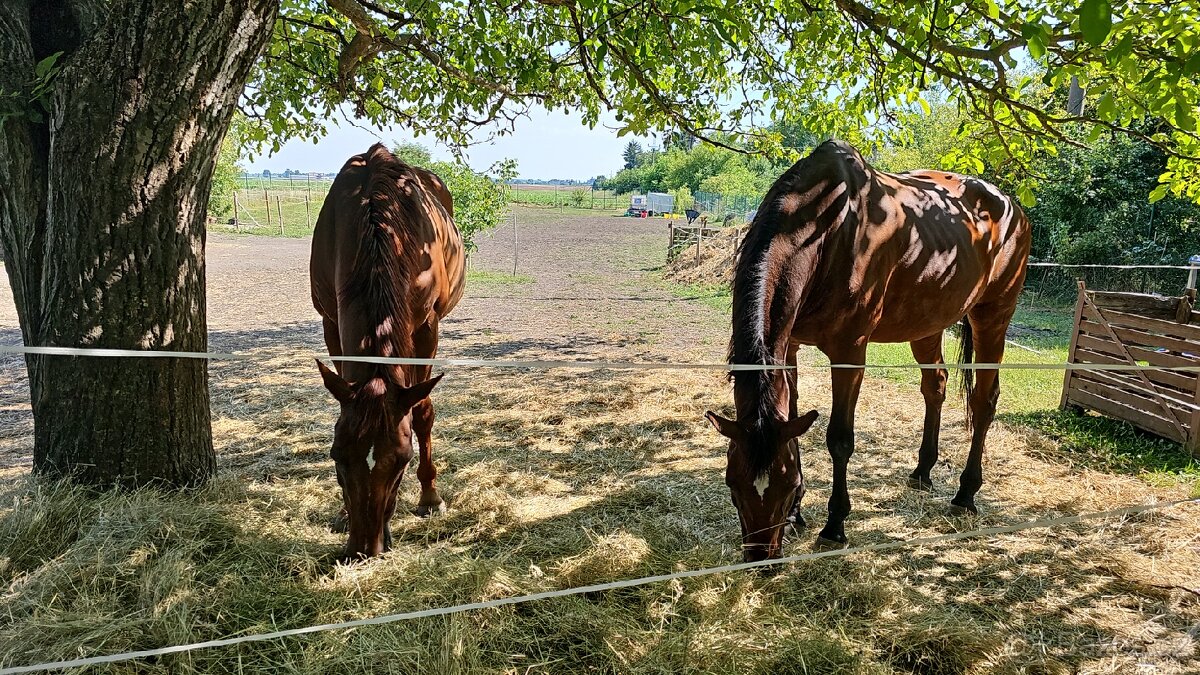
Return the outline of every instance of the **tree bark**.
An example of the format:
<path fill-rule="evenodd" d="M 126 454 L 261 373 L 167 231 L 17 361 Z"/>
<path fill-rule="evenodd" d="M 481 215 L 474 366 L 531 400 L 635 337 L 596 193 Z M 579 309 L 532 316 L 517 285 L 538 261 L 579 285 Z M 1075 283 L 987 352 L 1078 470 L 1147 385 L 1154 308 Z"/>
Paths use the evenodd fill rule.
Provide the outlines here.
<path fill-rule="evenodd" d="M 187 3 L 135 0 L 101 3 L 96 0 L 8 0 L 0 4 L 0 90 L 26 85 L 39 58 L 63 51 L 46 121 L 8 118 L 0 139 L 0 234 L 26 345 L 206 351 L 204 241 L 210 181 L 220 145 L 251 68 L 270 37 L 279 0 L 192 0 Z M 197 485 L 215 471 L 205 360 L 161 358 L 28 357 L 35 430 L 34 467 L 37 472 L 103 485 Z"/>

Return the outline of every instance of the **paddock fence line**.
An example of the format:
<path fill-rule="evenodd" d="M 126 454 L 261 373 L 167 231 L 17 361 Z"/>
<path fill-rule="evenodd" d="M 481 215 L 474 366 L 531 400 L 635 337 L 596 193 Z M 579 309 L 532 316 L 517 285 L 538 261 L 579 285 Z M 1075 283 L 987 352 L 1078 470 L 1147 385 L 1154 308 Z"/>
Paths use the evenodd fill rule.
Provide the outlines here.
<path fill-rule="evenodd" d="M 335 361 L 369 363 L 384 365 L 423 365 L 448 367 L 533 369 L 571 368 L 575 369 L 760 371 L 814 369 L 893 369 L 1024 370 L 1169 371 L 1200 372 L 1200 359 L 1193 365 L 1093 364 L 1060 362 L 1048 363 L 930 363 L 877 364 L 827 363 L 787 365 L 783 364 L 754 364 L 563 360 L 526 360 L 353 356 L 332 356 L 315 352 L 310 352 L 299 357 Z M 111 358 L 178 358 L 217 361 L 263 361 L 279 359 L 279 355 L 183 351 L 0 345 L 0 354 Z"/>
<path fill-rule="evenodd" d="M 947 534 L 913 538 L 846 548 L 820 551 L 771 559 L 689 570 L 483 601 L 303 627 L 144 650 L 21 666 L 11 666 L 0 669 L 0 675 L 12 675 L 114 663 L 213 648 L 299 636 L 315 633 L 394 623 L 409 620 L 434 617 L 578 595 L 636 587 L 682 579 L 771 567 L 823 558 L 840 557 L 860 553 L 903 549 L 983 537 L 991 537 L 1025 530 L 1050 528 L 1090 521 L 1132 516 L 1186 504 L 1200 502 L 1200 497 L 1147 504 L 1132 505 L 1110 510 L 1028 521 L 1020 523 Z"/>

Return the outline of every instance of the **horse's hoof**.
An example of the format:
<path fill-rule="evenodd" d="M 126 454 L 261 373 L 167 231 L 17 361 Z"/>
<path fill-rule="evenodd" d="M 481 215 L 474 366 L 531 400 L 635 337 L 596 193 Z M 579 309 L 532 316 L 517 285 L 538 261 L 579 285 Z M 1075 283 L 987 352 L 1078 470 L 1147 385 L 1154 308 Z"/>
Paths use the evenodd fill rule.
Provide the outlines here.
<path fill-rule="evenodd" d="M 348 516 L 345 511 L 341 511 L 335 516 L 331 520 L 329 524 L 330 532 L 338 534 L 343 534 L 347 533 L 349 524 L 348 520 Z"/>
<path fill-rule="evenodd" d="M 802 515 L 796 514 L 788 519 L 788 525 L 793 531 L 797 532 L 807 528 L 807 523 Z"/>
<path fill-rule="evenodd" d="M 831 539 L 818 535 L 814 543 L 814 550 L 819 551 L 841 550 L 848 547 L 848 540 L 843 537 L 841 541 Z"/>
<path fill-rule="evenodd" d="M 907 488 L 925 492 L 931 492 L 933 488 L 931 481 L 924 480 L 918 477 L 910 476 L 907 480 Z"/>
<path fill-rule="evenodd" d="M 978 511 L 974 504 L 972 503 L 966 506 L 951 502 L 949 506 L 949 511 L 952 516 L 957 517 L 971 516 L 978 515 Z"/>
<path fill-rule="evenodd" d="M 424 518 L 433 515 L 441 515 L 445 513 L 447 508 L 444 501 L 439 501 L 432 504 L 419 504 L 413 512 L 416 516 Z"/>

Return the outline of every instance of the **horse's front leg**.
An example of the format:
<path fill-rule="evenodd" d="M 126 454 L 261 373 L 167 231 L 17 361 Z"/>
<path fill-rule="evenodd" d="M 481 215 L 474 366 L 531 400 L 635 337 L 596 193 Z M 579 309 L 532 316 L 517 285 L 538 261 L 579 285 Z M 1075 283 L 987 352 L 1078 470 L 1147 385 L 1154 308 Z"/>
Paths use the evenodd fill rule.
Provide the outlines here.
<path fill-rule="evenodd" d="M 792 439 L 789 443 L 789 451 L 794 452 L 796 456 L 796 464 L 799 474 L 799 485 L 792 505 L 787 516 L 787 520 L 796 531 L 806 528 L 807 524 L 800 511 L 802 500 L 806 492 L 801 454 L 798 439 Z M 789 419 L 796 419 L 798 415 L 798 375 L 796 369 L 799 343 L 789 343 L 786 355 L 786 364 L 793 367 L 785 372 L 785 381 L 788 385 L 789 395 Z"/>
<path fill-rule="evenodd" d="M 446 507 L 435 485 L 437 471 L 433 461 L 431 437 L 435 416 L 432 400 L 427 397 L 414 406 L 412 412 L 412 422 L 414 434 L 419 445 L 419 462 L 417 473 L 421 488 L 420 496 L 415 514 L 422 517 L 444 512 Z M 414 335 L 414 345 L 417 356 L 423 358 L 432 358 L 437 354 L 438 330 L 437 322 L 424 324 Z M 413 381 L 420 381 L 429 377 L 433 369 L 427 365 L 412 369 L 416 375 Z"/>
<path fill-rule="evenodd" d="M 827 445 L 832 461 L 832 486 L 828 509 L 828 521 L 819 534 L 816 544 L 818 548 L 842 548 L 848 542 L 844 529 L 844 522 L 851 510 L 851 503 L 848 491 L 847 478 L 848 463 L 854 451 L 854 421 L 855 409 L 864 375 L 863 368 L 832 368 L 833 405 L 827 431 Z M 865 342 L 860 350 L 846 354 L 829 354 L 833 364 L 865 365 Z"/>

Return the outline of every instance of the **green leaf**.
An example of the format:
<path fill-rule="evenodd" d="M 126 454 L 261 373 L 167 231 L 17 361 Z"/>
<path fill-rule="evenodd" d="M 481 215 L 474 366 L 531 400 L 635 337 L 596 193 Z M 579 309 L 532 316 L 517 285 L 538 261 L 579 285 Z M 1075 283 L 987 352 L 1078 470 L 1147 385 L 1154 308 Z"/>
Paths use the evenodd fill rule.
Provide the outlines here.
<path fill-rule="evenodd" d="M 37 63 L 35 67 L 35 75 L 37 79 L 44 79 L 50 73 L 58 59 L 64 53 L 60 51 L 44 58 Z"/>
<path fill-rule="evenodd" d="M 999 7 L 995 0 L 986 0 L 986 10 L 987 16 L 993 19 L 997 19 L 999 16 Z"/>
<path fill-rule="evenodd" d="M 1150 193 L 1148 198 L 1150 203 L 1154 203 L 1159 201 L 1166 197 L 1169 189 L 1169 185 L 1164 183 L 1157 186 Z"/>
<path fill-rule="evenodd" d="M 1188 75 L 1193 75 L 1200 72 L 1200 50 L 1191 56 L 1184 64 L 1184 73 Z"/>
<path fill-rule="evenodd" d="M 1083 0 L 1079 11 L 1080 27 L 1086 41 L 1093 46 L 1102 45 L 1112 31 L 1112 8 L 1109 0 Z"/>
<path fill-rule="evenodd" d="M 932 111 L 930 104 L 923 98 L 919 98 L 918 101 L 925 115 L 931 115 Z"/>
<path fill-rule="evenodd" d="M 1196 122 L 1194 112 L 1195 111 L 1191 109 L 1180 100 L 1176 100 L 1175 105 L 1174 118 L 1178 127 L 1186 131 L 1192 132 L 1196 130 Z"/>
<path fill-rule="evenodd" d="M 1031 56 L 1036 60 L 1040 60 L 1046 53 L 1046 46 L 1042 39 L 1040 33 L 1027 40 L 1027 45 Z"/>
<path fill-rule="evenodd" d="M 1037 201 L 1035 196 L 1031 189 L 1026 185 L 1022 185 L 1017 190 L 1017 197 L 1023 207 L 1030 208 L 1036 206 Z"/>

